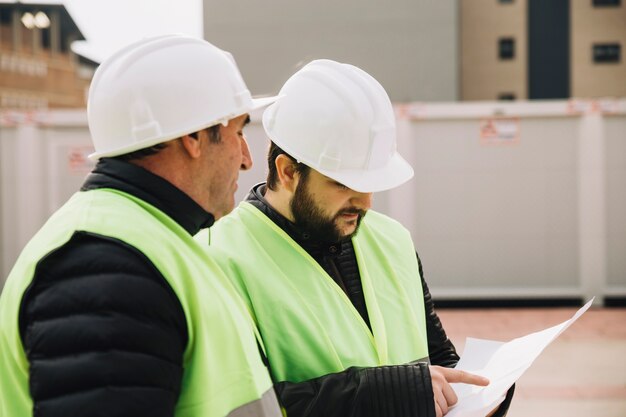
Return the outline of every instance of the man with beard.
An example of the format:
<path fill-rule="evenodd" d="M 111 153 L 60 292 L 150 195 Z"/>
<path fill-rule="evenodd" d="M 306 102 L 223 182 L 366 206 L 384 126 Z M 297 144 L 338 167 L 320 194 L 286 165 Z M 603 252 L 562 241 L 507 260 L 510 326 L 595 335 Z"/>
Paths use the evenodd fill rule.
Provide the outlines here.
<path fill-rule="evenodd" d="M 210 247 L 247 302 L 256 319 L 277 393 L 290 416 L 443 416 L 458 400 L 449 383 L 488 385 L 486 378 L 451 369 L 460 359 L 437 317 L 409 232 L 397 222 L 370 209 L 373 192 L 391 189 L 411 179 L 414 170 L 396 151 L 395 120 L 390 100 L 381 85 L 365 72 L 353 66 L 326 60 L 315 60 L 293 75 L 280 90 L 283 98 L 268 108 L 263 115 L 263 126 L 272 141 L 268 156 L 268 183 L 257 185 L 233 213 L 218 222 L 210 234 Z M 512 391 L 503 405 L 494 404 L 483 413 L 506 414 Z"/>

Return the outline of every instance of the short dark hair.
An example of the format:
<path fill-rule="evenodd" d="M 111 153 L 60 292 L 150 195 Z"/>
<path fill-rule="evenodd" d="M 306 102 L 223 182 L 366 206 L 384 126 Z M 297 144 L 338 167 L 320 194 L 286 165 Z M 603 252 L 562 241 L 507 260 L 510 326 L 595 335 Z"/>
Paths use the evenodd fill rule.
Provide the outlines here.
<path fill-rule="evenodd" d="M 115 159 L 127 162 L 139 160 L 152 155 L 156 154 L 166 147 L 167 147 L 167 143 L 163 142 L 146 148 L 140 149 L 136 151 L 113 157 Z M 219 124 L 210 127 L 202 130 L 207 130 L 209 137 L 210 142 L 216 144 L 221 142 L 221 136 L 219 132 Z M 194 132 L 188 135 L 197 139 L 199 131 Z"/>
<path fill-rule="evenodd" d="M 298 161 L 279 147 L 272 141 L 269 149 L 267 159 L 268 165 L 267 184 L 267 188 L 275 192 L 279 180 L 275 164 L 275 160 L 279 155 L 284 154 L 293 161 L 295 170 L 301 177 L 301 181 L 305 181 L 310 171 L 310 167 Z"/>
<path fill-rule="evenodd" d="M 125 154 L 113 157 L 114 159 L 127 162 L 132 161 L 139 160 L 158 153 L 168 145 L 165 143 L 160 143 L 150 147 L 141 149 Z"/>
<path fill-rule="evenodd" d="M 216 144 L 220 143 L 222 138 L 221 137 L 219 130 L 220 124 L 217 124 L 202 130 L 207 130 L 210 142 Z M 197 131 L 190 134 L 189 135 L 197 139 L 198 133 L 201 131 Z"/>

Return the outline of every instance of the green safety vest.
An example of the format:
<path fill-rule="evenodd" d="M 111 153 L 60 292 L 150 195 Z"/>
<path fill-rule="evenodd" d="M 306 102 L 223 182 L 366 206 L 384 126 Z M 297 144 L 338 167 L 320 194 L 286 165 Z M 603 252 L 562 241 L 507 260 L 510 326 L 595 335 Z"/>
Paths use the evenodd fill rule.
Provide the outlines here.
<path fill-rule="evenodd" d="M 29 364 L 22 345 L 18 325 L 19 311 L 23 294 L 32 281 L 36 265 L 45 256 L 66 243 L 76 231 L 84 231 L 121 240 L 141 251 L 163 275 L 179 299 L 186 317 L 188 341 L 183 358 L 184 371 L 180 395 L 176 407 L 175 416 L 231 417 L 255 415 L 276 417 L 282 415 L 277 403 L 269 375 L 259 355 L 254 326 L 246 307 L 227 278 L 207 253 L 180 225 L 150 204 L 125 193 L 108 189 L 76 193 L 60 210 L 55 213 L 24 249 L 8 278 L 0 299 L 0 417 L 19 417 L 33 415 L 33 402 L 29 392 Z"/>
<path fill-rule="evenodd" d="M 383 215 L 370 210 L 362 222 L 358 233 L 353 241 L 372 331 L 367 325 L 344 292 L 312 257 L 258 209 L 244 202 L 230 215 L 217 222 L 209 233 L 198 234 L 197 239 L 211 242 L 208 250 L 234 281 L 252 311 L 263 339 L 274 380 L 297 382 L 340 371 L 352 366 L 371 366 L 394 365 L 420 360 L 428 360 L 428 353 L 423 294 L 416 256 L 410 234 L 397 222 Z"/>

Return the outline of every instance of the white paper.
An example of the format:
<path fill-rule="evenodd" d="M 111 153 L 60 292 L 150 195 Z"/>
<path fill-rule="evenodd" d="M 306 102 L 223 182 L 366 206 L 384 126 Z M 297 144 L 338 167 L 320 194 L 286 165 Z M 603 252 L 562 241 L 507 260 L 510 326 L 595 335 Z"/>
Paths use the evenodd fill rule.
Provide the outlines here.
<path fill-rule="evenodd" d="M 580 317 L 592 304 L 593 298 L 577 311 L 572 318 L 558 325 L 506 342 L 467 338 L 463 355 L 455 368 L 486 377 L 491 381 L 487 387 L 456 383 L 451 384 L 459 399 L 457 404 L 448 411 L 447 417 L 484 417 L 502 401 L 507 391 L 522 375 L 547 346 Z"/>

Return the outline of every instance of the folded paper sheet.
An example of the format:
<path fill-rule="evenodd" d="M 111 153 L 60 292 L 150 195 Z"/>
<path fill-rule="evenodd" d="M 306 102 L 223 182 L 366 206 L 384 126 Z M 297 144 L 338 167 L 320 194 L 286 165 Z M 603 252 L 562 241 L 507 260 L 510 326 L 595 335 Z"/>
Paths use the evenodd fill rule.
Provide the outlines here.
<path fill-rule="evenodd" d="M 451 384 L 459 399 L 458 403 L 448 412 L 447 417 L 484 417 L 502 401 L 507 391 L 522 375 L 547 346 L 572 324 L 591 306 L 593 298 L 588 303 L 578 310 L 571 319 L 550 328 L 521 337 L 508 342 L 504 342 L 467 338 L 463 355 L 455 368 L 487 377 L 491 383 L 485 387 L 481 387 L 465 384 Z"/>

